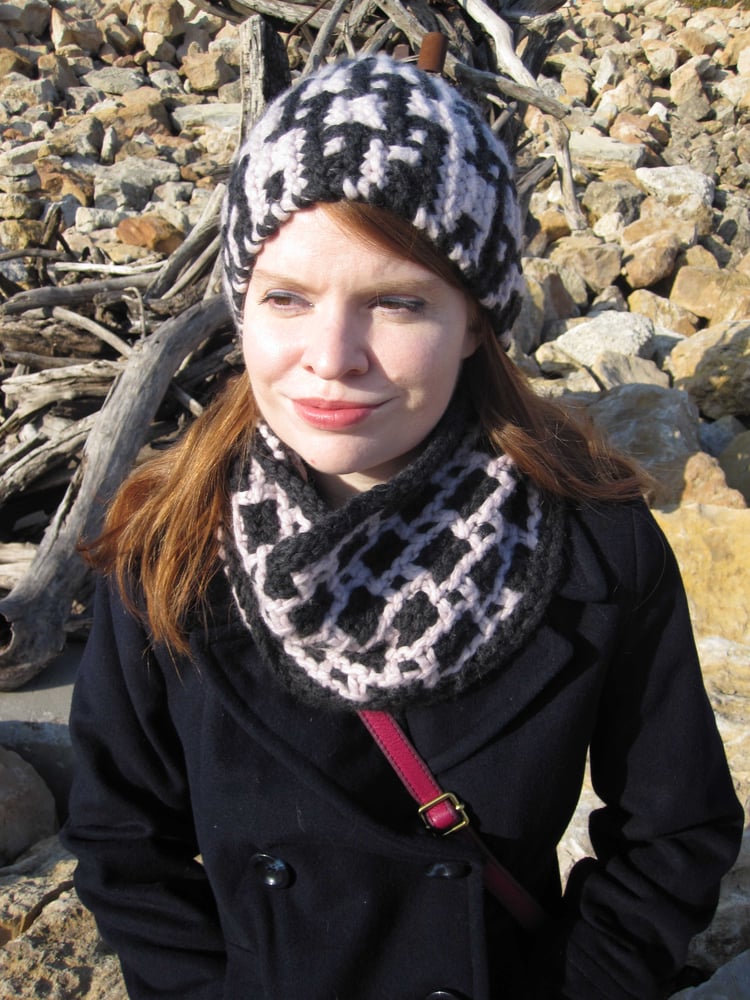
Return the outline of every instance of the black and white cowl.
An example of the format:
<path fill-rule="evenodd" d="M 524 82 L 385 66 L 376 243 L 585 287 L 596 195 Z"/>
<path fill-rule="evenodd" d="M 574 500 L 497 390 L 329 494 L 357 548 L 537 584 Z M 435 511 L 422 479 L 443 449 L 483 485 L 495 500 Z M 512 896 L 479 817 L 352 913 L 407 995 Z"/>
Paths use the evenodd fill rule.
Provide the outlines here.
<path fill-rule="evenodd" d="M 541 621 L 560 571 L 563 533 L 562 506 L 521 477 L 510 458 L 492 454 L 476 428 L 467 431 L 446 417 L 420 456 L 388 483 L 358 495 L 338 511 L 328 508 L 298 463 L 265 425 L 259 428 L 252 451 L 236 471 L 231 503 L 231 522 L 224 534 L 225 567 L 237 606 L 269 666 L 298 696 L 317 703 L 328 702 L 352 709 L 397 709 L 411 702 L 443 699 L 500 667 L 523 643 Z"/>

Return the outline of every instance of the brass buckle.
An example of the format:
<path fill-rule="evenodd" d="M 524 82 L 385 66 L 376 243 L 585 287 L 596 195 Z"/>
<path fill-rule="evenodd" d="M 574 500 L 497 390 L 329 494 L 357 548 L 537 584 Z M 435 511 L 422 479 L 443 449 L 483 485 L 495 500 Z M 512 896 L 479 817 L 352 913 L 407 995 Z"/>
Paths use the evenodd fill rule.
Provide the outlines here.
<path fill-rule="evenodd" d="M 464 828 L 469 825 L 469 818 L 466 813 L 464 804 L 451 792 L 444 792 L 433 800 L 424 804 L 419 807 L 418 811 L 423 821 L 428 829 L 434 832 L 439 832 L 442 836 L 446 836 Z M 431 823 L 427 814 L 431 808 L 447 800 L 453 807 L 458 814 L 458 819 L 451 827 L 444 829 L 436 827 Z"/>

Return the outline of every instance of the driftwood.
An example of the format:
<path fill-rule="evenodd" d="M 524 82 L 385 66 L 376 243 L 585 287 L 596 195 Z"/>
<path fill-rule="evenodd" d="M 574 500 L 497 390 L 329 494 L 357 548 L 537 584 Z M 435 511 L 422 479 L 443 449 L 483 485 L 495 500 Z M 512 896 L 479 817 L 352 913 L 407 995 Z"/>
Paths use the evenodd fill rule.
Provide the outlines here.
<path fill-rule="evenodd" d="M 62 648 L 71 605 L 88 572 L 76 548 L 81 537 L 94 537 L 101 525 L 105 503 L 129 471 L 173 375 L 186 355 L 230 320 L 224 299 L 217 297 L 164 324 L 134 350 L 117 384 L 105 403 L 87 439 L 80 467 L 24 578 L 0 604 L 8 639 L 0 654 L 0 690 L 13 690 L 37 675 Z"/>
<path fill-rule="evenodd" d="M 241 360 L 232 339 L 228 309 L 219 295 L 220 210 L 225 188 L 217 182 L 201 217 L 181 246 L 163 261 L 128 265 L 76 260 L 63 242 L 63 252 L 54 248 L 52 215 L 45 246 L 22 255 L 38 259 L 41 286 L 17 293 L 0 303 L 0 377 L 4 377 L 5 407 L 0 426 L 0 507 L 55 487 L 62 497 L 37 546 L 0 541 L 0 590 L 11 590 L 0 604 L 0 691 L 17 688 L 38 674 L 57 653 L 75 622 L 70 610 L 88 589 L 89 573 L 77 550 L 79 539 L 96 535 L 106 502 L 130 470 L 142 445 L 154 439 L 172 439 L 189 415 L 198 415 L 215 382 Z M 291 82 L 290 53 L 301 76 L 338 54 L 402 50 L 397 56 L 415 59 L 428 32 L 441 32 L 447 41 L 444 74 L 485 104 L 491 125 L 514 153 L 522 134 L 524 111 L 529 104 L 541 110 L 555 139 L 555 158 L 524 165 L 517 182 L 524 202 L 537 182 L 555 169 L 561 175 L 570 224 L 576 229 L 576 206 L 564 121 L 568 109 L 541 92 L 534 81 L 562 23 L 557 0 L 530 0 L 521 8 L 508 9 L 493 0 L 458 0 L 458 5 L 435 0 L 325 0 L 322 4 L 289 0 L 195 0 L 198 7 L 241 26 L 243 101 L 238 141 L 274 96 Z M 285 40 L 269 23 L 289 25 Z M 56 356 L 61 340 L 67 340 L 66 358 Z M 33 521 L 37 514 L 26 507 L 21 515 Z M 519 56 L 518 35 L 524 35 L 523 57 Z"/>

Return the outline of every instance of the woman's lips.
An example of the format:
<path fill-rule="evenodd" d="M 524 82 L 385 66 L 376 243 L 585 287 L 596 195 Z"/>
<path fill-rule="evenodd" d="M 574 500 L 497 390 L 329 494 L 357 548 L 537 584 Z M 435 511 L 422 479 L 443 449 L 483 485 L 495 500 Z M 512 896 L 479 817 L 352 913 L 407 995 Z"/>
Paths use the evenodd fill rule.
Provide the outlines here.
<path fill-rule="evenodd" d="M 317 399 L 297 399 L 292 401 L 296 412 L 300 418 L 310 425 L 320 429 L 337 430 L 351 427 L 362 422 L 375 410 L 382 404 L 366 404 L 354 402 Z"/>

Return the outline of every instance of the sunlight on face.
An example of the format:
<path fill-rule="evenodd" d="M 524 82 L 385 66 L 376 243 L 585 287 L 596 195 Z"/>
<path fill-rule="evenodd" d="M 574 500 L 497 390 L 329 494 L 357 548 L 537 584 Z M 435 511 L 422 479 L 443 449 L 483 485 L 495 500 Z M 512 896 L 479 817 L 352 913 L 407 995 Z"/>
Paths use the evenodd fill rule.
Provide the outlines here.
<path fill-rule="evenodd" d="M 450 401 L 463 361 L 477 346 L 469 330 L 467 300 L 463 293 L 427 269 L 347 233 L 319 207 L 296 212 L 264 246 L 255 265 L 245 303 L 241 344 L 252 388 L 261 413 L 275 434 L 313 469 L 322 491 L 334 502 L 387 480 L 405 466 L 437 423 Z"/>

